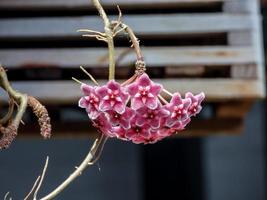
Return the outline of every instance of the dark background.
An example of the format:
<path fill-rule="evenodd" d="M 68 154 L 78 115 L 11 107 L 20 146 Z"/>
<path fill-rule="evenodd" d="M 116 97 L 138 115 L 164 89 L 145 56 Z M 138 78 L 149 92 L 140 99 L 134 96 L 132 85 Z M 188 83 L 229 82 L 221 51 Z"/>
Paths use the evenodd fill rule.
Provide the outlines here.
<path fill-rule="evenodd" d="M 168 139 L 153 145 L 137 145 L 116 140 L 109 140 L 106 145 L 101 159 L 97 164 L 91 167 L 58 197 L 58 199 L 70 200 L 77 199 L 92 199 L 96 200 L 117 199 L 137 200 L 146 199 L 182 199 L 199 200 L 203 199 L 210 200 L 234 200 L 238 199 L 247 200 L 266 200 L 266 165 L 265 130 L 265 123 L 264 102 L 258 102 L 247 116 L 245 132 L 239 136 L 212 136 L 201 139 L 197 138 L 191 139 Z M 79 164 L 87 152 L 91 143 L 86 140 L 52 140 L 17 139 L 10 149 L 0 152 L 0 175 L 1 179 L 0 196 L 10 190 L 14 199 L 22 199 L 23 195 L 27 193 L 44 165 L 46 155 L 50 155 L 50 162 L 45 180 L 40 195 L 45 194 L 52 189 L 74 170 L 75 165 Z"/>

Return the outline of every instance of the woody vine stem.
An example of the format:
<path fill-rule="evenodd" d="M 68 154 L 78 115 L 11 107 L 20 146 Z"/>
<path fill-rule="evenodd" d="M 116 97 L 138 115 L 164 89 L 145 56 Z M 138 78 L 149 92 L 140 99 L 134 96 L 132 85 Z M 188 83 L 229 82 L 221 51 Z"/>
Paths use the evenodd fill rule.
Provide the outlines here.
<path fill-rule="evenodd" d="M 136 70 L 134 75 L 121 85 L 125 85 L 132 82 L 140 75 L 145 71 L 145 65 L 142 54 L 140 49 L 139 42 L 131 28 L 122 22 L 122 15 L 119 7 L 118 6 L 119 16 L 116 21 L 110 21 L 99 0 L 92 0 L 93 5 L 95 6 L 104 22 L 104 33 L 96 31 L 85 29 L 77 30 L 80 32 L 86 32 L 82 36 L 89 37 L 94 37 L 99 40 L 106 42 L 108 46 L 109 60 L 109 80 L 115 80 L 115 55 L 114 42 L 113 38 L 121 32 L 127 33 L 131 41 L 135 51 L 137 59 L 136 64 Z M 82 174 L 85 169 L 96 162 L 100 156 L 105 143 L 108 138 L 102 134 L 94 142 L 90 150 L 85 158 L 82 162 L 68 178 L 60 184 L 60 185 L 47 195 L 39 199 L 46 200 L 53 199 L 59 194 L 75 179 Z M 21 120 L 26 108 L 28 96 L 13 90 L 8 83 L 6 76 L 2 68 L 0 68 L 0 86 L 6 90 L 10 97 L 10 110 L 7 114 L 2 120 L 6 121 L 10 116 L 10 112 L 12 113 L 14 100 L 19 103 L 18 108 L 18 112 L 13 123 L 17 129 L 17 127 Z M 38 176 L 35 182 L 30 191 L 23 200 L 27 200 L 31 199 L 36 200 L 38 192 L 42 184 L 46 171 L 48 164 L 48 157 L 44 168 L 40 176 Z M 87 73 L 94 83 L 98 84 L 92 76 L 88 73 L 81 67 L 81 69 Z M 32 103 L 33 105 L 37 100 L 30 97 L 28 104 Z M 7 193 L 4 199 L 8 199 L 9 192 Z M 35 111 L 38 109 L 32 109 Z M 40 106 L 38 107 L 45 108 Z"/>

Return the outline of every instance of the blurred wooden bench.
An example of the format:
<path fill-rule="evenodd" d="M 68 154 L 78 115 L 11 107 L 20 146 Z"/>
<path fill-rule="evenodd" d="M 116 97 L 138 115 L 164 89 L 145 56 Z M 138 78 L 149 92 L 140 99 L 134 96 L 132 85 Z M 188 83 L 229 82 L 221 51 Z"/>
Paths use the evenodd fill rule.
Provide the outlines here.
<path fill-rule="evenodd" d="M 103 4 L 114 20 L 117 16 L 116 4 L 120 5 L 123 12 L 123 21 L 132 27 L 141 41 L 149 73 L 156 80 L 160 82 L 171 91 L 179 91 L 183 93 L 190 91 L 197 93 L 203 90 L 207 96 L 207 102 L 202 115 L 199 119 L 195 120 L 182 135 L 208 135 L 226 133 L 241 133 L 244 117 L 255 100 L 265 97 L 265 77 L 262 47 L 261 20 L 257 0 L 112 0 L 102 0 Z M 105 79 L 107 74 L 107 50 L 102 42 L 83 38 L 75 31 L 81 28 L 87 28 L 102 31 L 103 25 L 97 13 L 88 0 L 0 0 L 0 62 L 9 70 L 9 74 L 15 88 L 38 97 L 44 104 L 51 106 L 52 112 L 60 112 L 55 119 L 55 134 L 73 135 L 73 133 L 81 135 L 88 133 L 87 123 L 68 119 L 65 123 L 61 116 L 70 107 L 76 104 L 81 94 L 78 85 L 69 79 L 73 76 L 82 79 L 87 77 L 77 69 L 81 64 L 98 79 Z M 114 42 L 118 46 L 117 53 L 119 58 L 116 77 L 123 80 L 133 73 L 134 55 L 128 48 L 130 42 L 120 37 Z M 25 132 L 30 132 L 35 129 L 25 127 Z"/>

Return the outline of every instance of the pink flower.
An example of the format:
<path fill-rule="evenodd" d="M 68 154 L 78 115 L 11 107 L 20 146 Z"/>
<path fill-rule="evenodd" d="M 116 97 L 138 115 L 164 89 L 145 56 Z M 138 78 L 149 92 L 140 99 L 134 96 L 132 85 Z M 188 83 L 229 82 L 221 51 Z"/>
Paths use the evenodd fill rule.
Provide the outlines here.
<path fill-rule="evenodd" d="M 135 113 L 135 111 L 130 108 L 126 107 L 125 112 L 122 114 L 120 114 L 112 110 L 106 112 L 109 114 L 110 123 L 114 126 L 120 126 L 124 128 L 125 129 L 129 129 L 130 127 L 130 122 L 133 117 L 134 117 Z"/>
<path fill-rule="evenodd" d="M 144 143 L 146 144 L 150 143 L 151 144 L 155 143 L 161 140 L 167 136 L 163 135 L 165 136 L 159 134 L 160 130 L 156 130 L 152 129 L 151 128 L 149 137 L 145 139 Z"/>
<path fill-rule="evenodd" d="M 126 133 L 128 131 L 120 126 L 116 126 L 114 127 L 113 127 L 112 131 L 112 135 L 113 135 L 119 139 L 126 141 L 130 140 L 127 138 L 126 137 L 125 135 Z"/>
<path fill-rule="evenodd" d="M 106 85 L 96 89 L 96 93 L 100 96 L 101 100 L 99 105 L 99 109 L 102 111 L 113 110 L 120 114 L 124 113 L 127 102 L 128 102 L 129 96 L 124 90 L 119 83 L 118 83 L 113 80 L 110 80 Z"/>
<path fill-rule="evenodd" d="M 147 74 L 143 74 L 137 78 L 137 80 L 131 84 L 125 87 L 123 87 L 118 83 L 113 80 L 109 81 L 106 85 L 99 87 L 94 87 L 84 84 L 80 87 L 85 95 L 79 100 L 79 106 L 86 109 L 89 117 L 92 121 L 94 126 L 103 134 L 109 137 L 115 137 L 122 140 L 129 141 L 138 144 L 154 143 L 164 138 L 175 134 L 184 129 L 191 120 L 191 116 L 194 116 L 200 112 L 201 108 L 201 104 L 205 97 L 204 92 L 194 96 L 190 91 L 185 95 L 185 99 L 182 99 L 180 93 L 175 93 L 169 103 L 161 99 L 165 104 L 163 107 L 158 96 L 162 88 L 160 84 L 153 83 L 149 78 Z M 127 107 L 128 100 L 131 99 L 131 106 Z"/>
<path fill-rule="evenodd" d="M 191 104 L 189 108 L 188 109 L 189 116 L 196 116 L 196 114 L 198 114 L 201 110 L 202 109 L 201 104 L 205 97 L 205 95 L 202 91 L 200 94 L 194 96 L 191 92 L 187 92 L 185 96 L 186 98 L 190 98 L 191 100 Z"/>
<path fill-rule="evenodd" d="M 144 106 L 145 106 L 151 109 L 155 109 L 158 105 L 159 102 L 158 101 L 157 96 L 160 92 L 162 88 L 163 87 L 159 84 L 156 84 L 152 82 L 149 78 L 147 74 L 144 73 L 144 74 L 139 77 L 136 81 L 128 86 L 128 92 L 132 98 L 131 101 L 131 107 L 135 110 L 136 110 Z"/>
<path fill-rule="evenodd" d="M 190 98 L 182 99 L 180 94 L 179 93 L 175 93 L 172 98 L 170 102 L 170 103 L 165 106 L 167 110 L 169 110 L 171 114 L 170 115 L 166 120 L 166 125 L 169 127 L 171 127 L 178 122 L 181 122 L 185 120 L 189 117 L 188 112 L 189 107 L 191 103 L 191 99 Z"/>
<path fill-rule="evenodd" d="M 112 127 L 110 123 L 108 118 L 106 117 L 104 113 L 100 113 L 98 117 L 94 120 L 93 121 L 93 126 L 100 130 L 102 134 L 106 135 L 110 137 L 114 136 L 111 134 L 112 130 Z"/>
<path fill-rule="evenodd" d="M 159 104 L 157 108 L 153 110 L 147 107 L 142 107 L 136 111 L 136 124 L 139 126 L 143 126 L 145 123 L 151 126 L 151 128 L 156 129 L 158 129 L 159 128 L 161 123 L 161 119 L 168 116 L 171 113 Z"/>
<path fill-rule="evenodd" d="M 169 130 L 172 130 L 168 127 L 162 127 L 161 129 L 157 131 L 157 135 L 162 138 L 168 137 L 168 136 L 172 135 L 172 132 Z"/>
<path fill-rule="evenodd" d="M 84 108 L 85 108 L 88 114 L 90 119 L 96 119 L 99 115 L 100 114 L 98 110 L 99 108 L 99 98 L 95 92 L 95 88 L 85 84 L 82 84 L 81 86 L 81 90 L 82 90 L 85 96 L 81 98 L 80 99 L 78 105 L 79 103 L 79 107 Z"/>
<path fill-rule="evenodd" d="M 131 140 L 135 143 L 137 144 L 142 143 L 148 138 L 149 138 L 150 134 L 150 126 L 147 124 L 142 125 L 144 126 L 138 126 L 136 123 L 135 119 L 132 119 L 131 126 L 131 128 L 125 133 L 125 137 L 129 140 Z"/>

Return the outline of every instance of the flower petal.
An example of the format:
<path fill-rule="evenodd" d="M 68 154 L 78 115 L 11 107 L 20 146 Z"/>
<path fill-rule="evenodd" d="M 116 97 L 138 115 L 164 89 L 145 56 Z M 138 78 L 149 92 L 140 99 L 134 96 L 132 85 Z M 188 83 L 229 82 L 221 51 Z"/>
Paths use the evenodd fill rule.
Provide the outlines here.
<path fill-rule="evenodd" d="M 82 108 L 84 108 L 88 107 L 89 103 L 86 99 L 87 98 L 84 97 L 80 98 L 80 99 L 78 103 L 78 106 Z"/>
<path fill-rule="evenodd" d="M 130 122 L 127 120 L 122 119 L 120 122 L 120 124 L 123 128 L 127 130 L 130 129 L 131 125 L 130 127 Z"/>
<path fill-rule="evenodd" d="M 151 120 L 151 122 L 149 123 L 153 129 L 158 129 L 160 126 L 160 122 L 159 118 L 157 119 Z"/>
<path fill-rule="evenodd" d="M 160 92 L 162 88 L 162 85 L 158 84 L 155 84 L 151 86 L 150 92 L 155 96 L 157 96 Z"/>
<path fill-rule="evenodd" d="M 156 98 L 148 98 L 146 104 L 147 107 L 153 110 L 157 108 L 158 104 L 158 102 Z"/>
<path fill-rule="evenodd" d="M 112 80 L 107 83 L 107 87 L 112 90 L 119 90 L 120 86 L 120 84 L 113 80 Z"/>
<path fill-rule="evenodd" d="M 106 101 L 102 101 L 99 106 L 99 109 L 102 111 L 106 111 L 111 109 L 111 105 L 107 102 Z"/>
<path fill-rule="evenodd" d="M 149 77 L 146 73 L 144 73 L 139 77 L 138 82 L 138 84 L 142 86 L 147 86 L 151 84 L 151 81 Z"/>
<path fill-rule="evenodd" d="M 131 105 L 132 109 L 136 110 L 142 107 L 143 106 L 144 106 L 143 102 L 138 98 L 133 98 L 131 102 Z"/>
<path fill-rule="evenodd" d="M 108 89 L 106 86 L 101 86 L 103 87 L 100 87 L 95 90 L 96 94 L 98 94 L 101 98 L 105 98 L 103 97 L 107 96 L 108 92 L 107 93 Z"/>
<path fill-rule="evenodd" d="M 128 93 L 132 96 L 135 96 L 133 95 L 137 94 L 138 90 L 138 84 L 134 83 L 133 83 L 131 84 L 127 87 L 127 89 Z"/>
<path fill-rule="evenodd" d="M 125 108 L 126 106 L 122 103 L 116 103 L 114 107 L 114 109 L 117 113 L 122 114 L 125 112 Z"/>
<path fill-rule="evenodd" d="M 95 89 L 91 86 L 83 83 L 81 85 L 81 89 L 84 94 L 84 95 L 89 96 L 94 90 Z"/>

